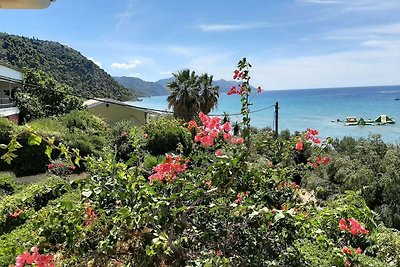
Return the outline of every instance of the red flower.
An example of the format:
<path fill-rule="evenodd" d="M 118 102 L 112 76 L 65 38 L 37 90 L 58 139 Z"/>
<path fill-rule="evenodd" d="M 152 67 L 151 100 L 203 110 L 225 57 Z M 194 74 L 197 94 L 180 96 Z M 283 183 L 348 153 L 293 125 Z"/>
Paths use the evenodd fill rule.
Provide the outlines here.
<path fill-rule="evenodd" d="M 342 218 L 341 218 L 339 222 L 339 229 L 343 231 L 347 231 L 348 229 L 348 225 L 346 219 Z"/>
<path fill-rule="evenodd" d="M 71 168 L 74 172 L 77 168 L 77 167 L 73 165 Z"/>
<path fill-rule="evenodd" d="M 243 198 L 242 194 L 240 193 L 238 193 L 237 196 L 236 200 L 234 202 L 238 204 L 238 203 L 242 202 Z"/>
<path fill-rule="evenodd" d="M 351 262 L 348 258 L 345 263 L 345 265 L 346 267 L 350 267 L 351 266 Z"/>
<path fill-rule="evenodd" d="M 63 167 L 66 165 L 61 163 L 57 165 L 59 166 L 58 167 L 62 168 Z"/>
<path fill-rule="evenodd" d="M 301 139 L 299 138 L 297 143 L 296 144 L 296 150 L 300 151 L 303 150 L 303 143 Z"/>
<path fill-rule="evenodd" d="M 188 127 L 186 127 L 190 130 L 194 128 L 198 127 L 197 122 L 192 120 L 193 121 L 189 121 L 188 123 Z"/>
<path fill-rule="evenodd" d="M 221 149 L 218 149 L 215 153 L 216 156 L 221 157 L 222 155 L 223 154 Z"/>
<path fill-rule="evenodd" d="M 55 167 L 55 165 L 53 164 L 49 164 L 48 167 L 49 170 L 53 170 Z"/>
<path fill-rule="evenodd" d="M 15 212 L 10 214 L 9 215 L 10 218 L 18 218 L 24 211 L 20 209 L 17 209 L 19 210 Z"/>
<path fill-rule="evenodd" d="M 240 137 L 236 139 L 236 143 L 239 144 L 239 145 L 244 143 L 244 139 Z"/>
<path fill-rule="evenodd" d="M 356 250 L 356 254 L 362 254 L 362 250 L 359 246 Z"/>
<path fill-rule="evenodd" d="M 351 249 L 350 249 L 346 246 L 344 246 L 342 250 L 342 252 L 348 255 L 351 255 L 352 253 Z"/>

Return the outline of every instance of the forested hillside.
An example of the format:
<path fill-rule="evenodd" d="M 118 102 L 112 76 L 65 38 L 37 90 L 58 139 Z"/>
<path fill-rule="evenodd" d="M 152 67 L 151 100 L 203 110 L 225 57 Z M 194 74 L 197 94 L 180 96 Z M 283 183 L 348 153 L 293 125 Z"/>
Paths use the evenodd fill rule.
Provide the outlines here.
<path fill-rule="evenodd" d="M 26 68 L 31 68 L 41 70 L 50 75 L 60 82 L 71 86 L 80 96 L 98 97 L 111 98 L 121 100 L 129 100 L 135 98 L 134 94 L 130 91 L 117 83 L 111 76 L 77 51 L 65 45 L 51 41 L 47 41 L 0 33 L 0 63 L 11 65 L 21 69 Z"/>
<path fill-rule="evenodd" d="M 144 81 L 139 78 L 133 77 L 128 77 L 125 76 L 121 77 L 112 77 L 123 86 L 131 90 L 135 93 L 140 96 L 156 96 L 169 95 L 169 92 L 170 93 L 168 89 L 154 82 L 150 82 Z"/>

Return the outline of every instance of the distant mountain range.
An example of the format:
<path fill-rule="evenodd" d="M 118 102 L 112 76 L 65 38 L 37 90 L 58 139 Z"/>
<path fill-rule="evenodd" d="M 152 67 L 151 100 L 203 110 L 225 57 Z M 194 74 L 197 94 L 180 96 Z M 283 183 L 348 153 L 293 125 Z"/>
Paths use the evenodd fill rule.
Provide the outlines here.
<path fill-rule="evenodd" d="M 136 99 L 135 94 L 118 83 L 106 72 L 77 51 L 65 45 L 51 41 L 45 41 L 34 38 L 28 38 L 0 32 L 0 64 L 7 65 L 20 69 L 28 68 L 42 70 L 60 82 L 71 86 L 76 93 L 82 96 L 110 98 L 121 100 L 131 100 Z"/>
<path fill-rule="evenodd" d="M 124 76 L 120 77 L 113 77 L 119 84 L 127 88 L 139 96 L 146 97 L 151 96 L 155 96 L 168 95 L 169 91 L 166 86 L 162 85 L 157 82 L 151 82 L 143 81 L 142 79 L 134 77 L 129 77 Z"/>
<path fill-rule="evenodd" d="M 174 80 L 174 77 L 159 80 L 155 82 L 148 82 L 136 77 L 128 77 L 125 76 L 121 77 L 112 77 L 123 86 L 133 91 L 136 95 L 144 97 L 155 96 L 169 95 L 168 84 Z M 238 86 L 239 83 L 236 81 L 227 81 L 223 79 L 219 80 L 212 81 L 214 86 L 219 86 L 221 93 L 225 93 L 229 91 L 232 86 Z M 256 90 L 256 88 L 252 86 L 252 90 Z"/>

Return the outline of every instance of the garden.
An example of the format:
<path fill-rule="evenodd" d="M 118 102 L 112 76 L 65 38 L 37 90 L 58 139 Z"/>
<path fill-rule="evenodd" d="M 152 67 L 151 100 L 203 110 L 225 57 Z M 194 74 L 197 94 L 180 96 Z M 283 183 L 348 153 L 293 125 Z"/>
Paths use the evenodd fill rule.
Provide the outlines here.
<path fill-rule="evenodd" d="M 211 117 L 201 111 L 185 120 L 164 118 L 138 128 L 125 121 L 110 125 L 82 109 L 52 117 L 33 120 L 22 126 L 17 126 L 5 120 L 0 120 L 2 162 L 0 166 L 2 170 L 12 171 L 18 176 L 47 172 L 47 177 L 38 183 L 22 184 L 12 175 L 4 174 L 0 176 L 0 266 L 257 266 L 400 266 L 400 200 L 398 195 L 400 184 L 400 147 L 382 142 L 378 136 L 357 140 L 351 138 L 322 140 L 314 128 L 291 134 L 285 131 L 276 138 L 272 131 L 251 129 L 250 107 L 250 65 L 245 59 L 240 61 L 233 77 L 242 82 L 240 88 L 232 88 L 229 94 L 240 94 L 243 119 L 240 131 L 234 131 L 229 118 Z M 88 178 L 72 181 L 68 178 L 71 173 L 88 173 Z"/>

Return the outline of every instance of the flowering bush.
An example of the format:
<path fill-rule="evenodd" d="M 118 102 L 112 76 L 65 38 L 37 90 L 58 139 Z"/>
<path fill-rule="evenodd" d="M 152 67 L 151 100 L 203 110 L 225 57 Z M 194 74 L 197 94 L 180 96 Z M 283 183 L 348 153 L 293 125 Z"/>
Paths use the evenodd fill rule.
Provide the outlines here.
<path fill-rule="evenodd" d="M 59 176 L 64 177 L 69 175 L 76 171 L 77 171 L 77 167 L 75 165 L 71 165 L 71 163 L 65 162 L 67 161 L 60 159 L 56 159 L 58 160 L 51 161 L 51 162 L 48 166 L 48 171 L 53 174 Z"/>
<path fill-rule="evenodd" d="M 20 255 L 16 258 L 16 262 L 15 265 L 10 265 L 13 267 L 22 267 L 26 266 L 25 264 L 29 265 L 33 265 L 39 267 L 53 267 L 56 265 L 53 261 L 53 256 L 51 255 L 42 255 L 38 252 L 38 248 L 36 247 L 32 247 L 31 249 L 31 253 L 29 252 L 25 252 Z"/>

